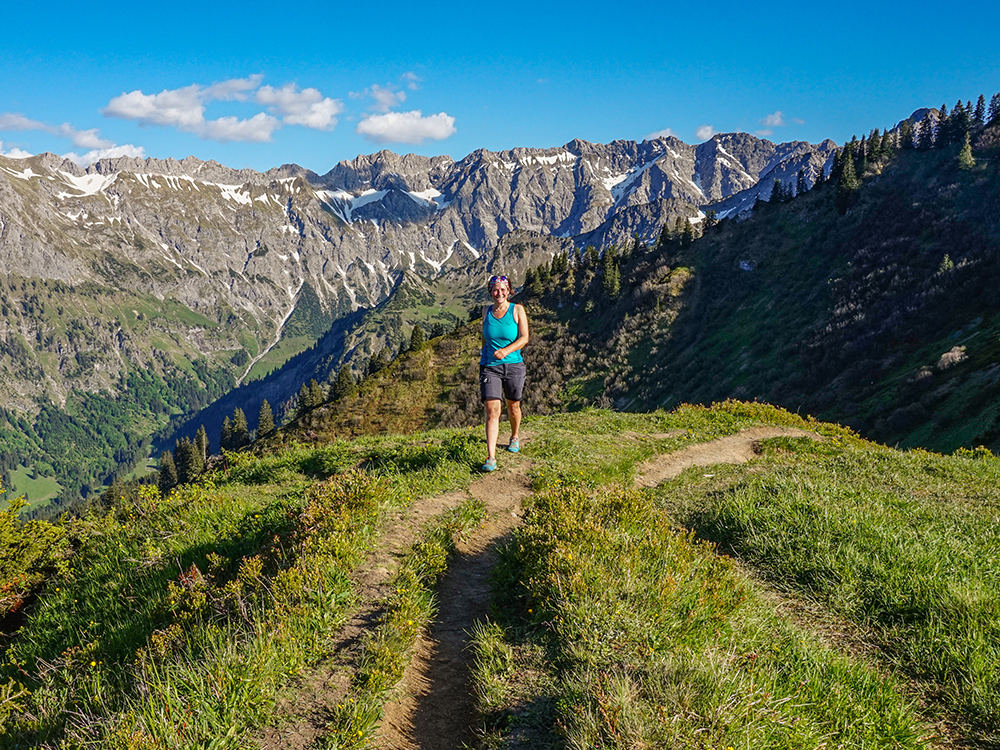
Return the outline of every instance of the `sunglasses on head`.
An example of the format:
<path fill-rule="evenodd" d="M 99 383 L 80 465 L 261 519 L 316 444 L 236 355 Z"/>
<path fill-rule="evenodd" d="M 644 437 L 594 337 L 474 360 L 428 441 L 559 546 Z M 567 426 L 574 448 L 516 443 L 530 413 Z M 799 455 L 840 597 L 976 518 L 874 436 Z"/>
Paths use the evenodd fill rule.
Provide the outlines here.
<path fill-rule="evenodd" d="M 509 285 L 509 281 L 507 276 L 503 275 L 498 276 L 494 275 L 496 276 L 492 276 L 489 282 L 489 287 L 491 288 L 499 282 L 505 282 Z"/>

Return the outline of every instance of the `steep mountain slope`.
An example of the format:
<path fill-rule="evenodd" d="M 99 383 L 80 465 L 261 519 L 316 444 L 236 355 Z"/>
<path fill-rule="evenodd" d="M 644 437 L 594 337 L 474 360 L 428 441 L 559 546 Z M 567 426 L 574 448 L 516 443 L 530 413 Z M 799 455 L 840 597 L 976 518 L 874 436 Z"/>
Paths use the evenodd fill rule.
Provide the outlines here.
<path fill-rule="evenodd" d="M 262 174 L 198 161 L 116 159 L 100 162 L 84 171 L 49 154 L 22 160 L 0 157 L 0 426 L 5 447 L 0 472 L 35 463 L 55 471 L 67 498 L 100 482 L 118 465 L 144 456 L 149 436 L 173 416 L 187 413 L 308 350 L 335 326 L 327 341 L 344 341 L 344 349 L 322 352 L 320 369 L 329 369 L 354 350 L 361 361 L 389 343 L 397 347 L 417 319 L 451 328 L 465 317 L 463 307 L 490 268 L 508 268 L 501 238 L 533 233 L 562 236 L 567 244 L 604 243 L 638 236 L 652 237 L 675 216 L 696 217 L 701 207 L 805 165 L 813 169 L 827 161 L 834 145 L 774 144 L 737 133 L 694 147 L 672 138 L 604 145 L 575 141 L 562 148 L 476 152 L 460 161 L 383 152 L 342 163 L 322 177 L 292 164 Z M 403 315 L 397 323 L 371 322 L 344 339 L 347 314 L 376 307 L 396 291 L 417 290 L 432 296 L 447 288 L 447 308 Z M 157 403 L 143 401 L 147 388 L 158 393 Z"/>
<path fill-rule="evenodd" d="M 827 182 L 787 203 L 759 205 L 752 219 L 722 222 L 685 247 L 678 238 L 654 247 L 629 245 L 623 255 L 581 256 L 567 268 L 547 263 L 522 290 L 537 337 L 527 350 L 531 376 L 544 393 L 528 390 L 539 412 L 601 402 L 632 410 L 730 398 L 759 399 L 845 423 L 880 441 L 945 450 L 982 444 L 1000 450 L 1000 303 L 992 291 L 1000 282 L 1000 174 L 995 150 L 977 149 L 978 166 L 968 171 L 958 168 L 958 146 L 926 151 L 901 151 L 873 167 L 847 213 L 837 210 L 836 185 Z M 440 391 L 439 408 L 426 411 L 424 424 L 475 424 L 479 406 L 473 386 L 451 379 Z M 337 407 L 323 420 L 333 435 L 356 431 L 336 413 L 371 408 L 377 415 L 399 407 L 375 384 L 381 395 L 369 404 Z M 411 392 L 398 382 L 399 399 L 420 401 L 418 383 Z M 555 258 L 564 257 L 554 238 L 538 238 Z M 606 283 L 611 272 L 621 275 L 617 292 Z M 1000 124 L 984 132 L 981 143 L 990 143 Z"/>

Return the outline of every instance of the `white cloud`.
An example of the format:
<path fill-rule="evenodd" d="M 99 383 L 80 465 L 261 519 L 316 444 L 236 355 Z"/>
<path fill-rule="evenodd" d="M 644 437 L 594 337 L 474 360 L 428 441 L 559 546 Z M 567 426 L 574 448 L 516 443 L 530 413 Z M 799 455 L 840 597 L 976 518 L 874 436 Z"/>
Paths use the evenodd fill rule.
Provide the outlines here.
<path fill-rule="evenodd" d="M 658 138 L 663 138 L 670 137 L 675 135 L 674 131 L 670 128 L 666 128 L 645 136 L 645 140 L 654 140 Z"/>
<path fill-rule="evenodd" d="M 282 124 L 297 125 L 323 130 L 332 130 L 337 124 L 336 116 L 344 109 L 339 101 L 325 97 L 315 88 L 299 89 L 295 83 L 289 83 L 279 88 L 259 85 L 264 76 L 258 74 L 243 78 L 214 83 L 206 87 L 195 84 L 150 95 L 137 91 L 123 94 L 111 100 L 104 110 L 105 115 L 138 121 L 140 125 L 162 125 L 193 133 L 204 139 L 220 141 L 269 142 L 274 131 L 281 128 Z M 249 101 L 251 96 L 256 103 L 266 105 L 272 114 L 261 112 L 247 119 L 228 116 L 212 120 L 205 120 L 205 105 L 213 101 Z"/>
<path fill-rule="evenodd" d="M 765 137 L 773 135 L 773 130 L 769 129 L 762 129 L 754 132 L 754 134 L 758 136 Z"/>
<path fill-rule="evenodd" d="M 401 113 L 391 112 L 367 117 L 360 122 L 356 129 L 357 133 L 376 143 L 396 143 L 419 144 L 427 140 L 444 140 L 457 132 L 454 126 L 455 118 L 443 112 L 423 118 L 420 110 L 414 111 Z"/>
<path fill-rule="evenodd" d="M 58 128 L 58 134 L 71 140 L 74 146 L 92 149 L 104 149 L 114 147 L 114 142 L 100 137 L 96 128 L 81 131 L 77 130 L 67 123 L 65 123 Z"/>
<path fill-rule="evenodd" d="M 375 100 L 374 110 L 379 112 L 386 113 L 393 108 L 402 104 L 406 98 L 406 92 L 396 92 L 389 88 L 383 88 L 374 83 L 368 91 L 369 95 Z"/>
<path fill-rule="evenodd" d="M 697 139 L 702 140 L 708 140 L 716 134 L 714 127 L 706 124 L 699 127 L 695 130 Z"/>
<path fill-rule="evenodd" d="M 0 115 L 0 130 L 12 131 L 29 130 L 48 130 L 49 126 L 42 122 L 31 120 L 18 113 L 4 113 Z"/>
<path fill-rule="evenodd" d="M 126 156 L 140 158 L 145 158 L 146 155 L 143 147 L 139 147 L 131 145 L 124 145 L 122 146 L 115 146 L 108 148 L 93 150 L 81 156 L 73 152 L 61 155 L 66 159 L 72 161 L 82 168 L 86 167 L 101 159 L 108 158 L 114 158 Z"/>
<path fill-rule="evenodd" d="M 112 99 L 103 111 L 104 115 L 137 121 L 144 125 L 155 125 L 172 126 L 188 132 L 195 132 L 205 123 L 203 99 L 205 89 L 197 85 L 191 85 L 180 89 L 162 91 L 158 94 L 148 95 L 138 90 L 123 94 Z"/>
<path fill-rule="evenodd" d="M 315 88 L 309 88 L 299 91 L 295 83 L 287 83 L 279 89 L 269 86 L 260 87 L 255 96 L 256 101 L 261 104 L 270 105 L 270 111 L 280 115 L 285 123 L 291 125 L 300 125 L 321 130 L 332 130 L 337 124 L 336 116 L 343 111 L 343 104 L 337 100 L 326 98 Z"/>
<path fill-rule="evenodd" d="M 405 81 L 407 88 L 414 91 L 420 89 L 419 84 L 422 80 L 421 78 L 411 71 L 406 73 L 401 76 L 401 80 Z"/>
<path fill-rule="evenodd" d="M 255 74 L 243 79 L 233 79 L 213 84 L 205 89 L 205 101 L 217 100 L 226 101 L 245 101 L 249 98 L 247 93 L 257 89 L 263 79 L 263 74 Z"/>
<path fill-rule="evenodd" d="M 19 148 L 14 147 L 8 151 L 3 151 L 3 142 L 0 140 L 0 156 L 4 156 L 8 158 L 17 159 L 29 158 L 33 155 Z"/>
<path fill-rule="evenodd" d="M 66 122 L 58 127 L 49 125 L 43 122 L 32 120 L 18 113 L 5 113 L 0 115 L 0 130 L 35 130 L 70 139 L 74 146 L 93 149 L 113 147 L 113 142 L 100 137 L 96 128 L 80 131 Z"/>
<path fill-rule="evenodd" d="M 201 138 L 223 142 L 269 142 L 274 131 L 281 127 L 281 122 L 273 116 L 264 113 L 260 113 L 249 119 L 241 119 L 231 116 L 205 122 L 198 130 L 198 134 Z"/>
<path fill-rule="evenodd" d="M 758 122 L 768 128 L 780 127 L 786 125 L 782 111 L 775 111 L 775 112 L 764 117 Z"/>

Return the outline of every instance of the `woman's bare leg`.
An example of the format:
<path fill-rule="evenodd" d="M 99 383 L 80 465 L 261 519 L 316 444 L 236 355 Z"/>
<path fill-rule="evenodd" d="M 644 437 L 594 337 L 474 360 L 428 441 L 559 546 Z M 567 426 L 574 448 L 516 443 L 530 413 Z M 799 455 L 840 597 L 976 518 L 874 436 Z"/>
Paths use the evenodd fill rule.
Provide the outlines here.
<path fill-rule="evenodd" d="M 488 450 L 488 459 L 495 459 L 496 455 L 496 448 L 498 437 L 500 416 L 502 411 L 500 400 L 488 400 L 484 402 L 486 418 L 486 438 Z"/>
<path fill-rule="evenodd" d="M 519 439 L 519 428 L 522 418 L 521 405 L 519 401 L 507 401 L 507 408 L 511 429 L 511 439 Z"/>

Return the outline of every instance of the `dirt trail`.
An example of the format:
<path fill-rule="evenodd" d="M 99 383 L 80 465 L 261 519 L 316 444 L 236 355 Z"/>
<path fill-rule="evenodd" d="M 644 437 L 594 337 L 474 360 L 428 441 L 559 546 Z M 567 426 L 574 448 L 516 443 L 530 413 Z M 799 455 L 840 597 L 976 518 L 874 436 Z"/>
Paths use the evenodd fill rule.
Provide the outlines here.
<path fill-rule="evenodd" d="M 805 437 L 816 440 L 822 439 L 815 433 L 803 429 L 775 427 L 757 427 L 744 430 L 734 435 L 695 445 L 685 449 L 671 453 L 658 455 L 637 467 L 638 476 L 635 482 L 637 487 L 652 487 L 666 480 L 677 476 L 684 470 L 693 466 L 708 466 L 718 464 L 739 464 L 750 460 L 760 453 L 759 441 L 776 437 Z"/>
<path fill-rule="evenodd" d="M 470 671 L 469 631 L 475 622 L 485 618 L 490 596 L 489 575 L 497 561 L 497 547 L 522 520 L 522 501 L 532 493 L 523 458 L 475 481 L 469 488 L 421 501 L 392 520 L 379 548 L 355 574 L 362 608 L 341 630 L 331 660 L 296 687 L 296 695 L 277 707 L 279 715 L 293 716 L 292 722 L 264 730 L 258 737 L 262 750 L 297 750 L 309 747 L 323 732 L 331 716 L 331 710 L 346 693 L 357 662 L 364 633 L 371 629 L 380 612 L 379 604 L 388 594 L 388 583 L 424 522 L 473 496 L 485 502 L 489 515 L 486 524 L 457 545 L 455 557 L 437 588 L 439 611 L 435 622 L 418 637 L 411 661 L 396 692 L 399 697 L 387 704 L 375 745 L 380 750 L 452 750 L 472 743 L 476 717 Z M 759 440 L 782 436 L 820 438 L 814 433 L 798 429 L 764 427 L 747 429 L 735 435 L 654 457 L 638 467 L 637 487 L 652 487 L 691 466 L 746 462 L 760 453 Z"/>
<path fill-rule="evenodd" d="M 295 695 L 278 704 L 276 715 L 291 716 L 292 720 L 277 727 L 266 727 L 257 738 L 263 750 L 299 750 L 309 747 L 325 730 L 332 716 L 332 709 L 347 693 L 351 676 L 357 669 L 364 634 L 372 628 L 380 613 L 380 604 L 390 593 L 389 582 L 406 552 L 415 541 L 420 528 L 429 519 L 459 505 L 470 497 L 468 492 L 455 491 L 421 501 L 390 518 L 379 546 L 358 569 L 353 576 L 361 607 L 342 628 L 333 646 L 333 656 L 318 669 L 301 679 L 295 687 Z"/>
<path fill-rule="evenodd" d="M 376 746 L 385 750 L 442 750 L 461 747 L 472 742 L 476 718 L 470 671 L 469 630 L 475 622 L 485 618 L 490 596 L 489 575 L 497 561 L 497 547 L 521 521 L 521 502 L 532 494 L 531 485 L 521 465 L 511 469 L 504 468 L 477 481 L 470 488 L 471 494 L 486 503 L 489 514 L 488 522 L 457 547 L 456 556 L 438 587 L 439 612 L 435 623 L 418 639 L 413 657 L 400 685 L 400 698 L 387 705 Z"/>

